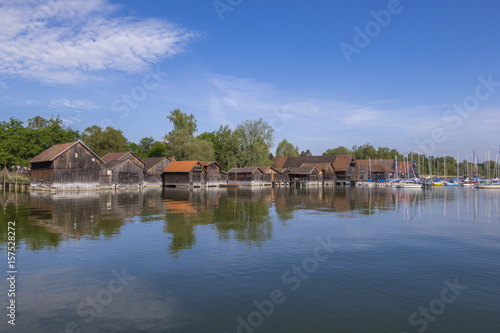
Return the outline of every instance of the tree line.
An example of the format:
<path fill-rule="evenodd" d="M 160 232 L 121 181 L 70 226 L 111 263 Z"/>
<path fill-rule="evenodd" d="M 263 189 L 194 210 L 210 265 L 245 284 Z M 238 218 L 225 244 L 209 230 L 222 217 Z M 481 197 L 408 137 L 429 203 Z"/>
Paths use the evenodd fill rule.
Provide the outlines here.
<path fill-rule="evenodd" d="M 153 157 L 174 156 L 178 160 L 214 160 L 221 164 L 224 171 L 236 166 L 266 166 L 271 165 L 275 157 L 312 156 L 309 149 L 300 151 L 299 147 L 284 139 L 277 144 L 275 154 L 270 153 L 274 143 L 274 129 L 263 119 L 243 121 L 233 129 L 229 125 L 222 126 L 211 132 L 204 132 L 197 135 L 197 121 L 194 116 L 175 109 L 166 118 L 172 123 L 172 130 L 160 140 L 150 137 L 144 137 L 136 143 L 128 140 L 121 130 L 109 126 L 105 128 L 95 125 L 88 127 L 81 133 L 63 124 L 62 120 L 58 117 L 48 119 L 38 116 L 28 119 L 27 124 L 15 118 L 0 122 L 0 164 L 8 166 L 29 166 L 29 160 L 53 145 L 81 140 L 100 157 L 110 152 L 131 151 L 140 157 Z M 356 159 L 393 159 L 404 160 L 405 156 L 397 150 L 386 147 L 375 147 L 368 143 L 350 148 L 340 146 L 326 150 L 322 155 L 336 155 L 353 154 Z M 411 152 L 405 157 L 417 165 L 420 174 L 444 174 L 444 157 L 427 156 Z M 494 160 L 475 165 L 462 161 L 459 167 L 462 171 L 471 170 L 485 177 L 490 170 L 490 175 L 494 177 L 494 170 L 499 168 Z M 446 175 L 455 175 L 457 170 L 456 160 L 450 156 L 446 156 Z"/>

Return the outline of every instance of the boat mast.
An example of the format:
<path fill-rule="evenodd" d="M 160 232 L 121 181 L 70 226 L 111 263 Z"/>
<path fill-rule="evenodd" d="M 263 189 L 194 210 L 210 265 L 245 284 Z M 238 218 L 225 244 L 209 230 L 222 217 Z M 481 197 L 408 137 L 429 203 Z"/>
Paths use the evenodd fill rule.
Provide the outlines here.
<path fill-rule="evenodd" d="M 446 167 L 446 154 L 444 154 L 444 179 L 446 182 L 446 174 L 447 176 Z"/>

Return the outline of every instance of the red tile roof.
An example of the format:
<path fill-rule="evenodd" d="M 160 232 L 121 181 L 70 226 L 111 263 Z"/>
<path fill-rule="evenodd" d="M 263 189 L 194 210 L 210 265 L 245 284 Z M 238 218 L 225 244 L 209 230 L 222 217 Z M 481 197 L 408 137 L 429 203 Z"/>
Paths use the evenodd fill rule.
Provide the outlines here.
<path fill-rule="evenodd" d="M 380 173 L 381 172 L 390 172 L 392 169 L 394 163 L 394 159 L 376 159 L 372 160 L 356 160 L 356 162 L 360 170 Z"/>
<path fill-rule="evenodd" d="M 277 169 L 283 168 L 283 166 L 287 159 L 287 157 L 278 157 L 273 161 L 272 166 L 273 167 Z"/>
<path fill-rule="evenodd" d="M 199 161 L 175 161 L 173 162 L 172 162 L 165 168 L 163 172 L 171 172 L 188 173 L 198 164 L 200 164 Z"/>
<path fill-rule="evenodd" d="M 335 159 L 333 163 L 333 168 L 334 166 L 335 171 L 345 171 L 348 169 L 351 159 L 353 159 L 353 155 L 335 155 Z"/>

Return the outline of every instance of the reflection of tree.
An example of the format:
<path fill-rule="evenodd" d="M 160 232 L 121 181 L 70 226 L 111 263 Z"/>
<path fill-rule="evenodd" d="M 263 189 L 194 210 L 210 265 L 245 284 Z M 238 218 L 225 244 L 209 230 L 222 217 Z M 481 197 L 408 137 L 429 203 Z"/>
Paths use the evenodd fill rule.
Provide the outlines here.
<path fill-rule="evenodd" d="M 259 245 L 264 241 L 272 238 L 272 222 L 269 216 L 269 204 L 238 199 L 228 199 L 221 203 L 214 213 L 214 225 L 219 233 L 221 239 L 230 239 L 232 233 L 236 239 L 251 244 Z"/>
<path fill-rule="evenodd" d="M 257 245 L 266 240 L 272 238 L 272 224 L 269 214 L 270 191 L 265 191 L 261 189 L 230 190 L 220 189 L 212 189 L 197 191 L 183 190 L 179 189 L 173 190 L 164 190 L 164 203 L 167 209 L 164 231 L 172 235 L 172 240 L 169 248 L 172 253 L 176 253 L 194 246 L 196 239 L 196 226 L 201 225 L 207 225 L 212 224 L 219 234 L 221 239 L 226 240 L 231 238 L 251 244 Z"/>
<path fill-rule="evenodd" d="M 126 191 L 114 192 L 110 191 L 90 192 L 76 192 L 43 193 L 39 192 L 21 193 L 4 193 L 0 202 L 3 211 L 0 215 L 2 236 L 0 242 L 7 242 L 7 221 L 16 221 L 16 237 L 18 241 L 26 242 L 28 249 L 36 250 L 58 246 L 61 240 L 69 238 L 79 238 L 86 237 L 92 239 L 97 239 L 101 237 L 110 238 L 119 234 L 123 225 L 130 223 L 131 219 L 139 215 L 146 221 L 151 217 L 165 219 L 160 213 L 165 211 L 160 189 L 154 189 L 150 191 Z"/>
<path fill-rule="evenodd" d="M 183 250 L 192 248 L 195 242 L 195 238 L 193 221 L 188 215 L 184 215 L 179 213 L 172 214 L 167 214 L 167 220 L 165 226 L 164 231 L 172 235 L 171 243 L 169 247 L 171 253 L 175 254 Z"/>
<path fill-rule="evenodd" d="M 3 192 L 0 202 L 2 211 L 0 214 L 0 232 L 1 234 L 0 243 L 6 247 L 8 243 L 8 221 L 15 221 L 16 244 L 24 243 L 29 250 L 36 251 L 46 248 L 53 248 L 57 247 L 62 239 L 61 235 L 52 232 L 46 228 L 36 224 L 31 219 L 30 202 L 27 194 L 7 193 Z M 42 210 L 38 212 L 40 216 L 49 217 L 51 213 Z"/>
<path fill-rule="evenodd" d="M 409 212 L 422 201 L 450 200 L 446 195 L 455 201 L 455 194 L 441 191 L 408 191 L 375 187 L 367 188 L 337 186 L 299 187 L 291 187 L 276 188 L 266 187 L 231 189 L 154 189 L 112 192 L 106 191 L 83 193 L 6 193 L 1 197 L 0 206 L 4 212 L 0 212 L 2 237 L 0 241 L 3 245 L 7 240 L 7 221 L 16 221 L 16 238 L 20 241 L 26 243 L 28 248 L 36 250 L 58 246 L 63 239 L 83 237 L 93 239 L 117 237 L 124 225 L 136 221 L 143 223 L 152 223 L 156 221 L 164 221 L 164 232 L 172 235 L 168 250 L 173 254 L 177 254 L 186 249 L 192 248 L 196 244 L 197 226 L 210 225 L 218 234 L 221 240 L 233 239 L 249 244 L 258 246 L 273 237 L 273 206 L 278 220 L 284 223 L 293 220 L 297 211 L 303 211 L 336 213 L 337 217 L 351 217 L 357 214 L 370 215 L 385 211 L 404 208 Z"/>

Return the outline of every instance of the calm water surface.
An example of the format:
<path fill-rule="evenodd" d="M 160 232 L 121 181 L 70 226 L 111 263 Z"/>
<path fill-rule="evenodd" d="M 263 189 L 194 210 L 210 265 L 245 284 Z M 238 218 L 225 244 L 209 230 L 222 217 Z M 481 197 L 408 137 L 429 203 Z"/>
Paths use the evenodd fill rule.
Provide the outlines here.
<path fill-rule="evenodd" d="M 500 191 L 463 188 L 437 188 L 430 190 L 340 187 L 301 189 L 258 188 L 254 189 L 162 190 L 87 193 L 27 194 L 3 193 L 0 201 L 2 270 L 0 274 L 1 302 L 4 312 L 0 327 L 1 332 L 343 332 L 500 332 Z M 17 242 L 16 327 L 7 324 L 7 221 L 15 221 Z"/>

